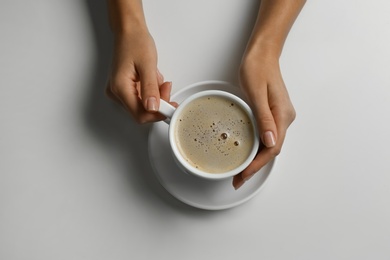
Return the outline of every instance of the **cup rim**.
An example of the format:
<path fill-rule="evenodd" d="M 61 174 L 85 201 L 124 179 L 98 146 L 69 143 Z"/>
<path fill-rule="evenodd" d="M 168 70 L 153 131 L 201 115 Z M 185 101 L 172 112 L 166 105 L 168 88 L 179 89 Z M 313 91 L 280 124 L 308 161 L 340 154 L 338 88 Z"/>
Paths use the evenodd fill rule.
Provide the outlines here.
<path fill-rule="evenodd" d="M 244 170 L 253 160 L 257 154 L 260 142 L 257 127 L 256 120 L 251 109 L 247 103 L 239 97 L 231 93 L 221 90 L 205 90 L 194 94 L 185 99 L 176 109 L 170 121 L 169 132 L 169 140 L 172 151 L 175 158 L 181 165 L 188 172 L 194 175 L 207 179 L 214 180 L 218 180 L 227 178 L 232 177 L 238 174 Z M 227 97 L 235 101 L 247 114 L 251 120 L 254 134 L 254 143 L 252 147 L 251 152 L 247 159 L 242 164 L 235 168 L 229 171 L 221 173 L 211 173 L 203 171 L 193 166 L 185 160 L 181 154 L 177 145 L 175 141 L 175 135 L 173 130 L 176 123 L 178 117 L 186 105 L 194 100 L 204 96 L 220 96 Z"/>

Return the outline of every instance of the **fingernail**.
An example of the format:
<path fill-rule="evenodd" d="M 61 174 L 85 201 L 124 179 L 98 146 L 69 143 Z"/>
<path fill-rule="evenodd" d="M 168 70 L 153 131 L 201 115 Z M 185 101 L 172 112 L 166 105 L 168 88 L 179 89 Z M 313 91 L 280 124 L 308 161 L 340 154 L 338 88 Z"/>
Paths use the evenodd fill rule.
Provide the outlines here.
<path fill-rule="evenodd" d="M 242 181 L 237 184 L 236 185 L 235 187 L 234 185 L 235 190 L 238 190 L 244 183 L 244 181 Z"/>
<path fill-rule="evenodd" d="M 150 111 L 156 111 L 158 110 L 157 105 L 157 101 L 155 97 L 149 97 L 147 100 L 147 110 Z"/>
<path fill-rule="evenodd" d="M 245 182 L 252 178 L 254 175 L 255 174 L 252 174 L 244 178 L 244 180 Z"/>
<path fill-rule="evenodd" d="M 265 146 L 269 148 L 275 146 L 276 144 L 275 138 L 273 133 L 270 131 L 268 131 L 263 134 L 263 141 Z"/>

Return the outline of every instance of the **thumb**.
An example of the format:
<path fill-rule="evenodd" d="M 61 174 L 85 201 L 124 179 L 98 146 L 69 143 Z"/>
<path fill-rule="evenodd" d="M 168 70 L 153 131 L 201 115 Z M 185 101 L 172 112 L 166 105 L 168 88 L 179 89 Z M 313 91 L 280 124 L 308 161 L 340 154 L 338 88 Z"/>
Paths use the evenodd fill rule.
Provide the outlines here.
<path fill-rule="evenodd" d="M 157 68 L 155 67 L 149 66 L 151 67 L 140 68 L 139 74 L 140 78 L 140 89 L 142 101 L 143 105 L 146 110 L 150 112 L 154 112 L 158 111 L 159 107 L 160 99 L 160 94 L 159 90 L 157 72 Z"/>
<path fill-rule="evenodd" d="M 267 93 L 263 93 L 258 99 L 255 105 L 255 114 L 257 122 L 260 137 L 263 144 L 268 148 L 274 147 L 276 145 L 277 137 L 277 129 L 275 121 L 271 110 L 268 101 L 268 97 Z"/>

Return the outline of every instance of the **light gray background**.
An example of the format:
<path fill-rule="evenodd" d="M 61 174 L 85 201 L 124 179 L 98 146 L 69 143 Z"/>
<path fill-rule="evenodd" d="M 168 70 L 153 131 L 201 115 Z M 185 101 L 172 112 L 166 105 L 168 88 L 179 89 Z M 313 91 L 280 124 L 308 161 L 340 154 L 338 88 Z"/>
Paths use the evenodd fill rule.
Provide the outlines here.
<path fill-rule="evenodd" d="M 109 67 L 112 43 L 108 26 L 104 1 L 38 0 L 34 1 L 0 0 L 0 7 L 0 260 L 105 259 L 390 259 L 390 165 L 389 161 L 390 129 L 389 117 L 390 105 L 390 29 L 389 2 L 352 0 L 308 1 L 290 34 L 281 61 L 284 78 L 298 114 L 297 119 L 291 127 L 277 166 L 265 188 L 255 198 L 240 206 L 229 210 L 212 212 L 195 209 L 181 203 L 169 195 L 157 182 L 148 161 L 147 146 L 148 125 L 137 126 L 124 111 L 104 97 L 103 91 Z M 202 80 L 217 79 L 237 83 L 237 68 L 256 15 L 258 0 L 216 0 L 210 1 L 144 0 L 149 27 L 159 49 L 159 69 L 174 83 L 174 92 L 189 84 Z"/>

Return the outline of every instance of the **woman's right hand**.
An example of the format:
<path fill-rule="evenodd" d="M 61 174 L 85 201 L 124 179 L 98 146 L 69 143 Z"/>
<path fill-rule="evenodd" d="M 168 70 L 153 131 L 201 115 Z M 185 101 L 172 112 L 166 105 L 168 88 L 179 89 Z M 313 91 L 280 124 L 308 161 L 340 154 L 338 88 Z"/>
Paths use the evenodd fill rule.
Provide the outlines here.
<path fill-rule="evenodd" d="M 140 31 L 140 32 L 117 36 L 115 40 L 115 47 L 111 73 L 106 90 L 107 95 L 128 110 L 135 120 L 140 123 L 144 123 L 158 121 L 166 118 L 158 113 L 159 103 L 160 98 L 169 101 L 172 83 L 164 81 L 163 77 L 157 68 L 157 53 L 154 41 L 150 34 L 147 32 Z"/>
<path fill-rule="evenodd" d="M 143 13 L 141 1 L 109 1 L 109 10 L 111 27 L 114 33 L 114 52 L 110 77 L 106 89 L 106 93 L 109 97 L 123 106 L 133 117 L 138 123 L 144 123 L 158 121 L 166 118 L 156 111 L 158 111 L 160 102 L 160 98 L 169 101 L 172 84 L 164 81 L 163 77 L 157 68 L 157 51 L 154 41 L 147 28 Z"/>

